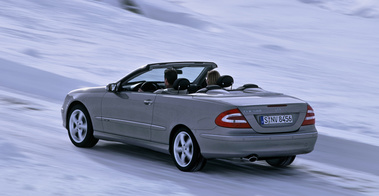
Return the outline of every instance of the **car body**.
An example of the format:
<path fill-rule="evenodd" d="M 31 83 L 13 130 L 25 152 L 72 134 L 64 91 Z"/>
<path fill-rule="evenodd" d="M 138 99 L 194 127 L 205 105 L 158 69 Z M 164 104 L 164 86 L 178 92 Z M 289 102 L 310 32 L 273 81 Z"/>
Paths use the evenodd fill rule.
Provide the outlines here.
<path fill-rule="evenodd" d="M 226 82 L 206 87 L 205 79 L 208 71 L 218 67 L 214 62 L 169 62 L 150 64 L 139 68 L 118 81 L 102 87 L 85 88 L 72 91 L 68 93 L 62 107 L 63 126 L 67 128 L 71 140 L 77 147 L 92 147 L 101 139 L 128 143 L 171 154 L 176 166 L 183 171 L 195 171 L 203 168 L 207 159 L 218 158 L 245 158 L 251 161 L 260 160 L 265 160 L 271 165 L 281 167 L 291 164 L 296 155 L 308 153 L 314 149 L 318 134 L 315 125 L 315 118 L 313 110 L 307 102 L 288 95 L 266 91 L 253 84 L 247 84 L 237 88 L 228 87 L 233 83 L 233 78 L 226 76 L 219 77 Z M 175 69 L 178 74 L 173 94 L 161 93 L 153 93 L 155 89 L 164 88 L 164 71 L 168 68 Z M 148 92 L 139 90 L 147 84 L 156 88 Z"/>

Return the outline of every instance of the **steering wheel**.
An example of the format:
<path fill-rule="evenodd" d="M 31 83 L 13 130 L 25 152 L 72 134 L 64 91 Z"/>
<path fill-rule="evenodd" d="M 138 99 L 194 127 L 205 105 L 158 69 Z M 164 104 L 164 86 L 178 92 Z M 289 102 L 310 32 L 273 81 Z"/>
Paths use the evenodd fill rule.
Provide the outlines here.
<path fill-rule="evenodd" d="M 155 82 L 153 82 L 147 81 L 143 83 L 140 88 L 143 92 L 153 92 L 157 90 L 158 89 L 160 89 L 159 85 Z"/>

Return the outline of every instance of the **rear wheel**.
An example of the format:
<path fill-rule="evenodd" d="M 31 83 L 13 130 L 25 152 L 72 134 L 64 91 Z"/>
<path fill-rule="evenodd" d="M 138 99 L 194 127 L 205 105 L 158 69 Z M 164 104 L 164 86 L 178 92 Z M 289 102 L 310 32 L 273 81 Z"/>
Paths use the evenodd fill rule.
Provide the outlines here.
<path fill-rule="evenodd" d="M 198 171 L 202 169 L 205 165 L 206 163 L 206 159 L 201 155 L 199 146 L 198 145 L 195 138 L 189 130 L 187 129 L 181 128 L 175 135 L 172 143 L 171 150 L 171 155 L 178 169 L 182 171 L 191 172 Z"/>
<path fill-rule="evenodd" d="M 71 141 L 75 146 L 80 147 L 84 147 L 89 148 L 95 146 L 98 141 L 93 135 L 93 129 L 91 120 L 89 116 L 88 112 L 84 106 L 80 105 L 75 105 L 70 111 L 69 116 L 68 129 L 68 133 Z"/>
<path fill-rule="evenodd" d="M 266 162 L 270 165 L 276 167 L 281 167 L 281 168 L 285 167 L 289 165 L 293 162 L 296 157 L 297 156 L 286 156 L 288 157 L 283 157 L 267 159 Z"/>

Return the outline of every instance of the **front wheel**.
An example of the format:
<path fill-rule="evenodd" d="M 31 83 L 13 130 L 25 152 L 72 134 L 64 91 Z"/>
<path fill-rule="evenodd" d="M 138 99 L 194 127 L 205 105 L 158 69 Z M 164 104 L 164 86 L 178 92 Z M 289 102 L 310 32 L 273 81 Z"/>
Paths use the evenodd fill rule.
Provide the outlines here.
<path fill-rule="evenodd" d="M 198 171 L 202 169 L 205 165 L 206 163 L 206 159 L 201 155 L 199 146 L 198 145 L 195 139 L 195 138 L 189 130 L 185 129 L 180 129 L 175 135 L 172 143 L 171 150 L 171 155 L 178 169 L 182 171 L 191 172 Z"/>
<path fill-rule="evenodd" d="M 93 129 L 90 117 L 88 112 L 84 106 L 80 105 L 76 105 L 70 110 L 69 117 L 68 128 L 67 126 L 69 136 L 71 141 L 75 146 L 80 147 L 84 147 L 89 148 L 95 146 L 98 141 L 93 135 Z"/>
<path fill-rule="evenodd" d="M 296 157 L 297 156 L 286 156 L 288 157 L 283 157 L 267 159 L 266 162 L 270 165 L 275 167 L 279 167 L 281 168 L 285 167 L 289 165 L 293 162 Z"/>

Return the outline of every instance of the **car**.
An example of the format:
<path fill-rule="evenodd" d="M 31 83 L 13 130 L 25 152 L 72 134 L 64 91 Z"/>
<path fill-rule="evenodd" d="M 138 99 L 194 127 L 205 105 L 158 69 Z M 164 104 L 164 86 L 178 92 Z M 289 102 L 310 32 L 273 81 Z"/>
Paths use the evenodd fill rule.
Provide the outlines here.
<path fill-rule="evenodd" d="M 75 146 L 87 148 L 95 146 L 99 139 L 127 143 L 170 154 L 176 166 L 179 170 L 188 172 L 201 170 L 209 159 L 227 158 L 240 158 L 253 162 L 262 160 L 275 167 L 285 167 L 291 164 L 297 155 L 313 151 L 318 135 L 315 124 L 315 113 L 311 106 L 306 102 L 300 99 L 280 93 L 267 91 L 254 84 L 245 84 L 237 88 L 233 88 L 234 78 L 228 75 L 221 75 L 217 81 L 217 85 L 206 86 L 206 80 L 207 72 L 216 68 L 216 64 L 212 62 L 167 62 L 150 64 L 141 67 L 114 83 L 99 87 L 84 88 L 71 91 L 66 96 L 61 110 L 62 114 L 63 125 L 68 131 L 69 138 Z M 165 88 L 164 79 L 164 71 L 169 68 L 176 70 L 178 77 L 173 86 L 175 90 L 170 93 L 160 90 Z"/>

